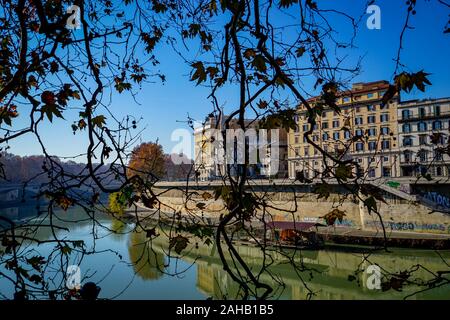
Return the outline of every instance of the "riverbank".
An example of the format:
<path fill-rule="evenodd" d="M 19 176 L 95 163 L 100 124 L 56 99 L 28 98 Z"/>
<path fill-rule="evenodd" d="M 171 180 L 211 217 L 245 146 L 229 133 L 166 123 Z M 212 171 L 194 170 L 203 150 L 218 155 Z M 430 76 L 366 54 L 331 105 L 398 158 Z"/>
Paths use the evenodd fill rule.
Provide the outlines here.
<path fill-rule="evenodd" d="M 450 234 L 443 234 L 419 232 L 395 231 L 387 231 L 385 240 L 382 230 L 364 230 L 343 226 L 320 226 L 314 228 L 317 235 L 323 239 L 326 245 L 353 246 L 365 246 L 375 248 L 387 246 L 390 247 L 435 250 L 450 250 Z M 202 222 L 215 227 L 219 222 L 218 214 L 204 213 L 200 216 L 195 216 L 180 212 L 181 217 L 188 218 L 193 222 L 197 219 Z M 144 221 L 150 219 L 155 212 L 155 210 L 142 207 L 136 207 L 132 210 L 128 210 L 127 214 Z M 175 214 L 171 216 L 168 212 L 165 219 L 169 220 L 173 220 Z"/>

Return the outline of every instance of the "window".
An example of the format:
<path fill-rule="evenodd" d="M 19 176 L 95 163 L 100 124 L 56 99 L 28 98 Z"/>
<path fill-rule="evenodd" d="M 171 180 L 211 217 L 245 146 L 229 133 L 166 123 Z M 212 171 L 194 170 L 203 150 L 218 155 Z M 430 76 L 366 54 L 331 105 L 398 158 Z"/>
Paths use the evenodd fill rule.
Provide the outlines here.
<path fill-rule="evenodd" d="M 358 125 L 362 125 L 363 123 L 363 118 L 361 117 L 356 117 L 355 120 L 355 124 Z"/>
<path fill-rule="evenodd" d="M 327 132 L 325 132 L 324 134 L 323 132 L 322 139 L 323 141 L 327 141 L 329 138 L 329 136 Z"/>
<path fill-rule="evenodd" d="M 423 166 L 419 166 L 421 167 L 418 167 L 418 172 L 423 176 L 427 174 L 427 167 Z"/>
<path fill-rule="evenodd" d="M 427 135 L 419 135 L 419 145 L 426 145 L 427 143 Z"/>
<path fill-rule="evenodd" d="M 402 131 L 403 133 L 407 133 L 411 132 L 411 125 L 408 123 L 404 123 L 402 126 Z"/>
<path fill-rule="evenodd" d="M 333 135 L 333 139 L 337 141 L 340 139 L 340 135 L 339 132 L 334 132 Z"/>
<path fill-rule="evenodd" d="M 408 163 L 411 162 L 412 155 L 410 151 L 406 151 L 403 153 L 404 159 L 404 161 Z"/>
<path fill-rule="evenodd" d="M 390 131 L 389 128 L 389 127 L 381 127 L 381 134 L 384 135 L 388 135 Z"/>
<path fill-rule="evenodd" d="M 436 176 L 441 176 L 443 175 L 443 171 L 441 166 L 437 166 L 439 167 L 436 167 Z"/>
<path fill-rule="evenodd" d="M 376 109 L 375 105 L 368 105 L 367 108 L 368 111 L 376 111 Z"/>
<path fill-rule="evenodd" d="M 357 129 L 355 132 L 356 135 L 359 136 L 363 136 L 363 130 L 361 129 Z"/>
<path fill-rule="evenodd" d="M 382 171 L 383 177 L 390 177 L 391 175 L 391 168 L 387 167 L 383 167 L 383 170 Z"/>
<path fill-rule="evenodd" d="M 309 125 L 308 124 L 304 124 L 303 126 L 303 130 L 304 132 L 308 131 L 309 127 Z"/>
<path fill-rule="evenodd" d="M 359 113 L 360 112 L 360 108 L 358 105 L 355 109 L 356 113 Z"/>
<path fill-rule="evenodd" d="M 383 122 L 388 122 L 389 120 L 389 114 L 381 114 L 380 117 L 380 121 Z"/>
<path fill-rule="evenodd" d="M 434 116 L 440 116 L 440 110 L 441 112 L 440 106 L 436 105 L 438 106 L 434 106 Z"/>
<path fill-rule="evenodd" d="M 356 143 L 356 151 L 364 151 L 364 143 L 360 142 Z"/>
<path fill-rule="evenodd" d="M 369 168 L 368 175 L 370 178 L 374 178 L 375 176 L 375 168 Z"/>
<path fill-rule="evenodd" d="M 368 93 L 367 96 L 367 98 L 373 98 L 374 94 L 372 93 Z"/>
<path fill-rule="evenodd" d="M 411 114 L 410 115 L 410 110 L 406 109 L 407 110 L 403 110 L 402 113 L 402 119 L 409 119 Z"/>
<path fill-rule="evenodd" d="M 298 157 L 300 153 L 300 149 L 299 148 L 295 148 L 295 156 L 297 156 Z"/>
<path fill-rule="evenodd" d="M 419 122 L 417 126 L 418 126 L 418 131 L 421 132 L 426 131 L 427 129 L 427 123 L 425 122 Z"/>
<path fill-rule="evenodd" d="M 425 162 L 427 161 L 428 153 L 427 151 L 422 149 L 423 150 L 419 150 L 418 155 L 419 158 L 421 162 Z"/>
<path fill-rule="evenodd" d="M 370 141 L 368 144 L 368 149 L 371 151 L 376 150 L 376 141 Z"/>
<path fill-rule="evenodd" d="M 344 130 L 344 138 L 346 139 L 350 139 L 350 135 L 351 137 L 350 132 L 351 131 L 346 130 L 345 132 Z"/>
<path fill-rule="evenodd" d="M 336 144 L 334 146 L 334 152 L 338 154 L 339 152 L 339 146 L 340 145 Z"/>
<path fill-rule="evenodd" d="M 343 100 L 344 103 L 350 102 L 350 97 L 344 97 Z"/>
<path fill-rule="evenodd" d="M 322 125 L 322 129 L 328 129 L 328 122 L 323 122 Z"/>
<path fill-rule="evenodd" d="M 421 118 L 425 117 L 426 113 L 426 112 L 425 108 L 421 107 L 420 109 L 419 107 L 419 117 Z"/>
<path fill-rule="evenodd" d="M 443 155 L 441 151 L 437 149 L 435 149 L 434 152 L 434 159 L 437 161 L 442 161 L 443 159 Z"/>
<path fill-rule="evenodd" d="M 377 132 L 376 133 L 376 128 L 369 128 L 368 131 L 368 136 L 376 136 Z"/>
<path fill-rule="evenodd" d="M 307 141 L 306 135 L 303 135 L 303 143 L 306 143 Z"/>
<path fill-rule="evenodd" d="M 313 135 L 312 138 L 313 141 L 315 142 L 319 141 L 319 136 L 317 135 Z"/>
<path fill-rule="evenodd" d="M 441 121 L 437 120 L 435 121 L 434 121 L 432 125 L 434 131 L 435 130 L 440 130 L 442 129 L 442 125 Z"/>
<path fill-rule="evenodd" d="M 404 137 L 403 142 L 403 146 L 407 147 L 412 146 L 413 146 L 413 142 L 411 137 L 407 136 L 408 137 Z"/>
<path fill-rule="evenodd" d="M 297 144 L 299 143 L 299 138 L 300 137 L 296 136 L 294 138 L 294 143 Z"/>
<path fill-rule="evenodd" d="M 304 154 L 305 156 L 309 156 L 309 147 L 305 147 L 304 150 Z"/>
<path fill-rule="evenodd" d="M 332 124 L 333 126 L 333 128 L 338 128 L 340 124 L 339 125 L 339 120 L 334 120 Z"/>
<path fill-rule="evenodd" d="M 370 123 L 375 123 L 375 119 L 376 119 L 375 115 L 371 115 L 367 117 L 367 122 Z"/>
<path fill-rule="evenodd" d="M 390 148 L 390 141 L 388 140 L 383 140 L 382 143 L 382 149 L 385 150 Z"/>
<path fill-rule="evenodd" d="M 299 133 L 300 132 L 299 127 L 299 126 L 297 123 L 295 126 L 295 133 Z"/>

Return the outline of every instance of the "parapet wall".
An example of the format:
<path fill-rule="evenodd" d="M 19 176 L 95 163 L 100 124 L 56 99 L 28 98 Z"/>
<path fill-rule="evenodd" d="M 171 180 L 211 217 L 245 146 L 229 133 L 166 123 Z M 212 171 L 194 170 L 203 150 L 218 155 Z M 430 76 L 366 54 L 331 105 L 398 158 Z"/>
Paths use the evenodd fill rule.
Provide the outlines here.
<path fill-rule="evenodd" d="M 274 220 L 323 222 L 322 217 L 334 209 L 338 209 L 346 213 L 342 222 L 336 222 L 336 227 L 349 227 L 364 230 L 381 230 L 381 224 L 377 215 L 368 213 L 367 209 L 362 202 L 354 199 L 346 188 L 341 186 L 335 186 L 330 196 L 326 200 L 317 198 L 317 194 L 312 193 L 312 187 L 308 185 L 296 186 L 285 186 L 262 185 L 252 188 L 255 195 L 264 199 L 270 207 L 266 207 L 266 214 L 270 214 Z M 434 212 L 429 208 L 416 202 L 407 201 L 387 192 L 383 191 L 386 204 L 377 200 L 377 205 L 387 231 L 420 232 L 450 234 L 450 213 Z M 189 186 L 189 197 L 187 202 L 184 190 L 171 187 L 160 187 L 159 192 L 164 191 L 159 199 L 166 206 L 160 209 L 170 212 L 188 212 L 208 217 L 218 217 L 222 214 L 226 214 L 227 210 L 221 200 L 214 200 L 214 186 Z"/>

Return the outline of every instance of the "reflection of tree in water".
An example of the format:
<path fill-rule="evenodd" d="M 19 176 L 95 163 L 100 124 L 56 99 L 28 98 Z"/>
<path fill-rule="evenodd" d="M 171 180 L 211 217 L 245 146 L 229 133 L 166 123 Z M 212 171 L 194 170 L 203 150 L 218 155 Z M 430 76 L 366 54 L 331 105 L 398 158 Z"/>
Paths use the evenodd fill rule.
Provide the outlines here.
<path fill-rule="evenodd" d="M 114 218 L 112 218 L 111 224 L 110 228 L 112 232 L 111 237 L 116 240 L 122 240 L 122 239 L 128 228 L 126 223 L 118 219 Z"/>
<path fill-rule="evenodd" d="M 130 234 L 129 243 L 128 249 L 129 253 L 130 260 L 133 265 L 134 272 L 144 280 L 152 280 L 159 279 L 163 275 L 164 265 L 164 256 L 163 254 L 152 249 L 148 242 L 148 238 L 146 237 L 146 233 L 140 230 Z"/>

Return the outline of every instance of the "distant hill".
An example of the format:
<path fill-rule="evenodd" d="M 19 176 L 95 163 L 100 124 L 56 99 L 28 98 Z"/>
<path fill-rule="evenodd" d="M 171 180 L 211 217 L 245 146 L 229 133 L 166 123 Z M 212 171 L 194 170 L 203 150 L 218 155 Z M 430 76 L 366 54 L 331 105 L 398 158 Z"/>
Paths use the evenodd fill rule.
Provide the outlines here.
<path fill-rule="evenodd" d="M 0 184 L 9 183 L 21 183 L 30 181 L 36 184 L 48 182 L 49 178 L 45 169 L 49 166 L 48 161 L 44 156 L 40 155 L 27 156 L 23 157 L 4 152 L 0 154 Z M 189 174 L 190 170 L 193 165 L 193 161 L 184 155 L 173 155 L 180 158 L 184 164 L 175 165 L 171 159 L 171 155 L 165 154 L 165 162 L 166 172 L 162 180 L 174 181 L 185 180 Z M 62 161 L 57 158 L 53 158 L 59 165 L 55 169 L 57 173 L 62 170 L 67 173 L 78 175 L 86 174 L 86 164 L 73 161 Z M 110 167 L 106 165 L 97 172 L 103 175 L 112 182 L 113 177 L 111 174 L 108 178 Z M 191 171 L 191 176 L 194 174 Z"/>

